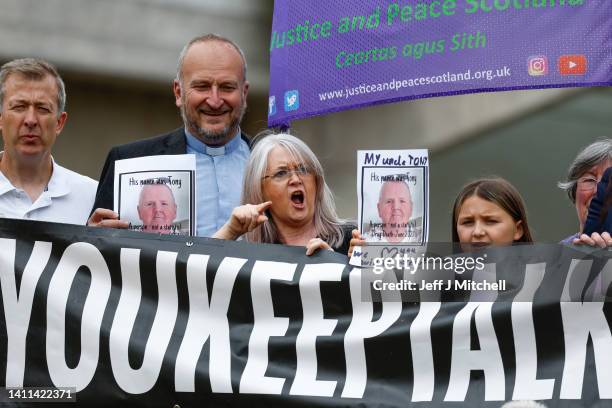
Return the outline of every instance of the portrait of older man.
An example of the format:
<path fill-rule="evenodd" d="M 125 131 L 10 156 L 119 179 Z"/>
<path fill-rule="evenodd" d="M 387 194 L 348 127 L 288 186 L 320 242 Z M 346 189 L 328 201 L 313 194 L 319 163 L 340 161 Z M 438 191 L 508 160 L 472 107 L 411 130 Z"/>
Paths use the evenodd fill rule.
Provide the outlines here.
<path fill-rule="evenodd" d="M 406 181 L 400 179 L 386 180 L 382 183 L 376 208 L 380 221 L 379 227 L 370 231 L 370 236 L 376 241 L 394 243 L 418 242 L 421 238 L 420 229 L 416 228 L 416 224 L 411 220 L 414 205 L 410 189 Z"/>
<path fill-rule="evenodd" d="M 139 197 L 137 209 L 138 215 L 142 223 L 142 231 L 150 233 L 168 234 L 176 232 L 173 224 L 177 214 L 177 205 L 171 189 L 167 184 L 147 184 L 142 187 Z"/>

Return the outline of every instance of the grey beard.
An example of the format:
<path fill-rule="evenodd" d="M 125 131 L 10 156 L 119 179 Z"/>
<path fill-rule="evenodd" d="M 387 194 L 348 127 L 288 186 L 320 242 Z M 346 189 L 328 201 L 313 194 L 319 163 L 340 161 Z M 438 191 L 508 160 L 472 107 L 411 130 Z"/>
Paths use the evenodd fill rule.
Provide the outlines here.
<path fill-rule="evenodd" d="M 237 129 L 237 123 L 233 123 L 216 132 L 207 131 L 207 130 L 200 127 L 196 123 L 191 123 L 190 126 L 195 132 L 194 136 L 209 145 L 216 145 L 224 141 L 228 138 L 230 132 L 235 132 Z"/>
<path fill-rule="evenodd" d="M 181 114 L 183 121 L 189 130 L 194 132 L 193 136 L 194 136 L 206 144 L 214 146 L 222 143 L 226 143 L 237 131 L 244 115 L 246 108 L 242 107 L 239 117 L 234 120 L 227 126 L 216 132 L 212 132 L 200 127 L 195 121 L 190 121 L 185 113 L 185 109 L 181 109 Z"/>

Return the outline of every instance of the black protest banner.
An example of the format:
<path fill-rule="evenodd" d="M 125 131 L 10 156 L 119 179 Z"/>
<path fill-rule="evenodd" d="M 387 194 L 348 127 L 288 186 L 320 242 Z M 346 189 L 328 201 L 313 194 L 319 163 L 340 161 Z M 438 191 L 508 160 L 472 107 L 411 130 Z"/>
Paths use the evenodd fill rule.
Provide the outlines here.
<path fill-rule="evenodd" d="M 436 284 L 439 301 L 403 302 L 401 294 L 387 287 L 379 301 L 368 301 L 362 287 L 370 287 L 366 271 L 347 266 L 345 257 L 326 251 L 306 258 L 303 248 L 178 237 L 154 237 L 146 234 L 26 221 L 0 220 L 0 281 L 2 293 L 0 320 L 0 383 L 9 387 L 76 387 L 76 406 L 246 406 L 500 407 L 507 400 L 540 400 L 548 407 L 591 406 L 612 398 L 612 336 L 609 325 L 612 312 L 605 296 L 612 280 L 612 270 L 606 250 L 586 253 L 557 244 L 491 249 L 456 276 Z M 433 293 L 434 278 L 416 283 L 419 294 Z M 4 393 L 1 402 L 29 402 L 10 398 Z"/>

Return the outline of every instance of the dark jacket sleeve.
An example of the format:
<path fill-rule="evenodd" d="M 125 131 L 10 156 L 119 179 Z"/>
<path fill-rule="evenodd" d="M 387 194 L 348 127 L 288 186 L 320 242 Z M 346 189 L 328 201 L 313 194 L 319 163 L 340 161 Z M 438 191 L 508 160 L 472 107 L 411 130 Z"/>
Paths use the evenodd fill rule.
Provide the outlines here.
<path fill-rule="evenodd" d="M 92 212 L 97 208 L 113 209 L 114 201 L 114 184 L 115 162 L 117 160 L 156 155 L 181 154 L 186 154 L 186 144 L 184 128 L 182 127 L 161 135 L 145 139 L 141 139 L 127 144 L 111 148 L 107 157 L 100 177 L 95 200 Z"/>
<path fill-rule="evenodd" d="M 350 246 L 350 242 L 352 237 L 352 230 L 358 228 L 353 223 L 347 223 L 340 226 L 343 232 L 343 239 L 341 243 L 332 249 L 336 252 L 344 255 L 348 255 L 348 250 Z"/>
<path fill-rule="evenodd" d="M 100 176 L 99 182 L 94 204 L 91 212 L 98 208 L 113 209 L 114 199 L 114 181 L 115 161 L 119 159 L 117 148 L 113 147 L 108 154 Z"/>
<path fill-rule="evenodd" d="M 595 232 L 602 233 L 606 231 L 612 234 L 612 208 L 608 208 L 606 218 L 602 220 L 601 215 L 604 210 L 604 204 L 607 198 L 608 185 L 611 177 L 612 177 L 612 167 L 606 170 L 601 180 L 597 186 L 597 192 L 593 197 L 589 206 L 588 214 L 583 233 L 590 235 Z"/>

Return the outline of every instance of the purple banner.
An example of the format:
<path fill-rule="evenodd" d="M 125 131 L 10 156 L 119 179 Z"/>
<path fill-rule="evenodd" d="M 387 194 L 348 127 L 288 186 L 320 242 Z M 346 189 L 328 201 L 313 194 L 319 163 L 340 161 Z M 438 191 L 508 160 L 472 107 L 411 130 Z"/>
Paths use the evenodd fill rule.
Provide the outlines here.
<path fill-rule="evenodd" d="M 291 120 L 337 111 L 402 100 L 457 94 L 535 88 L 598 86 L 612 86 L 612 0 L 350 0 L 340 1 L 318 0 L 276 0 L 270 46 L 271 64 L 268 126 L 288 125 Z"/>

